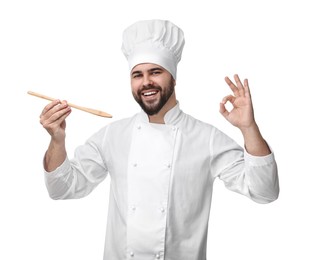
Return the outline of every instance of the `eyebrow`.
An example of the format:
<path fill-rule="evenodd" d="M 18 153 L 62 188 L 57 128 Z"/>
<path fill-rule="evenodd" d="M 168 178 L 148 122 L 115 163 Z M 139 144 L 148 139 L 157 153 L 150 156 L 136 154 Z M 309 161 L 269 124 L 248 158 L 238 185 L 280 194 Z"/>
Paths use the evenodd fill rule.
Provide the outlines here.
<path fill-rule="evenodd" d="M 152 72 L 156 71 L 160 70 L 158 71 L 163 71 L 163 69 L 159 67 L 156 67 L 152 68 L 148 70 L 146 71 L 148 72 Z M 134 71 L 130 74 L 132 75 L 142 73 L 142 71 L 141 70 L 137 70 L 135 71 Z"/>
<path fill-rule="evenodd" d="M 163 71 L 163 69 L 159 67 L 154 67 L 156 68 L 152 68 L 149 70 L 147 71 L 152 72 L 158 70 Z"/>

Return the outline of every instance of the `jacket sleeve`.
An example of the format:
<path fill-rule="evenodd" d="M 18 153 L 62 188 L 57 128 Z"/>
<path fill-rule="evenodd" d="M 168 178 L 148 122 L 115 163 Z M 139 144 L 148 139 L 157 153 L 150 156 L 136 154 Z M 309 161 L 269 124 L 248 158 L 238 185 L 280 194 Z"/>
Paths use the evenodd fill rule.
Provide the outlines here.
<path fill-rule="evenodd" d="M 78 147 L 75 151 L 74 158 L 70 161 L 67 157 L 64 162 L 57 169 L 52 172 L 45 172 L 45 183 L 49 194 L 52 199 L 75 199 L 84 197 L 88 195 L 100 182 L 104 180 L 108 172 L 106 165 L 102 148 L 108 146 L 105 144 L 106 134 L 106 129 L 103 129 L 95 134 L 83 145 Z"/>
<path fill-rule="evenodd" d="M 249 154 L 233 140 L 223 133 L 216 129 L 214 129 L 211 139 L 211 169 L 215 177 L 219 177 L 224 182 L 226 187 L 231 190 L 237 192 L 246 196 L 258 203 L 268 203 L 277 199 L 279 194 L 279 184 L 277 166 L 273 152 L 266 156 L 253 156 Z"/>

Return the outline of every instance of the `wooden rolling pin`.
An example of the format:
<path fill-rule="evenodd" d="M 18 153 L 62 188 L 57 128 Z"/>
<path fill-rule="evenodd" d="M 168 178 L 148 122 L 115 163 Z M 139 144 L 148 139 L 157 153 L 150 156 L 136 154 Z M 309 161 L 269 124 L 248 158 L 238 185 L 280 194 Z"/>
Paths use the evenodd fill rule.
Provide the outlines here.
<path fill-rule="evenodd" d="M 105 112 L 98 110 L 93 109 L 80 106 L 74 104 L 68 103 L 69 106 L 85 112 L 86 112 L 99 116 L 108 118 L 112 118 L 112 115 L 109 114 Z M 34 96 L 51 101 L 54 101 L 55 99 L 38 93 L 31 91 L 26 92 L 30 95 Z"/>

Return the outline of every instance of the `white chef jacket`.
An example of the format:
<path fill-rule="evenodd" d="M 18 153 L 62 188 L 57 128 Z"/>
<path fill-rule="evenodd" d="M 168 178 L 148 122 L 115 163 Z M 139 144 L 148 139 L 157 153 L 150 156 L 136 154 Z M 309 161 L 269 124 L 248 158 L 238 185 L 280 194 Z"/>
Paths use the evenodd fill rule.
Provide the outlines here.
<path fill-rule="evenodd" d="M 104 256 L 104 260 L 205 260 L 208 223 L 214 178 L 218 177 L 223 180 L 227 188 L 244 195 L 259 203 L 267 203 L 277 199 L 279 191 L 277 168 L 273 153 L 262 157 L 251 156 L 231 139 L 214 127 L 198 120 L 182 112 L 178 104 L 164 115 L 165 124 L 157 124 L 149 123 L 148 117 L 143 111 L 130 118 L 111 123 L 92 136 L 84 145 L 77 148 L 74 157 L 71 161 L 67 158 L 62 165 L 52 172 L 45 174 L 46 184 L 51 198 L 56 199 L 81 198 L 90 193 L 109 173 L 111 177 L 110 197 Z"/>

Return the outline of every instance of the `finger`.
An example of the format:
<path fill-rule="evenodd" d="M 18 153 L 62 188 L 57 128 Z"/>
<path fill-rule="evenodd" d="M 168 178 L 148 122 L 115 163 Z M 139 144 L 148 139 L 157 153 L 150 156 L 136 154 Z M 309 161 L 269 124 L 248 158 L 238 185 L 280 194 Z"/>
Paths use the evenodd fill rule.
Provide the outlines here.
<path fill-rule="evenodd" d="M 228 95 L 223 98 L 221 103 L 220 104 L 220 109 L 219 111 L 225 118 L 229 116 L 229 112 L 226 108 L 225 105 L 227 102 L 228 100 L 233 106 L 234 100 L 235 102 L 236 97 L 232 95 Z"/>
<path fill-rule="evenodd" d="M 63 129 L 63 131 L 66 127 L 66 118 L 70 115 L 71 111 L 72 110 L 70 110 L 55 121 L 50 124 L 43 125 L 43 126 L 48 132 L 52 137 L 57 137 L 57 135 L 59 132 L 59 130 L 62 131 L 61 129 Z"/>
<path fill-rule="evenodd" d="M 225 82 L 229 85 L 230 89 L 231 89 L 236 97 L 239 96 L 239 91 L 235 84 L 228 78 L 230 77 L 225 77 Z"/>
<path fill-rule="evenodd" d="M 244 82 L 244 92 L 246 97 L 251 97 L 249 86 L 248 79 L 245 79 Z"/>
<path fill-rule="evenodd" d="M 41 123 L 44 128 L 52 135 L 54 135 L 54 132 L 55 134 L 64 122 L 65 124 L 65 119 L 70 115 L 71 111 L 72 110 L 68 110 L 68 111 L 60 115 L 60 113 L 58 118 L 54 120 L 49 119 L 49 120 L 44 121 Z M 54 114 L 53 116 L 55 116 Z"/>
<path fill-rule="evenodd" d="M 42 115 L 40 119 L 40 123 L 46 128 L 46 126 L 48 126 L 58 121 L 58 119 L 62 117 L 65 114 L 69 112 L 71 112 L 71 107 L 70 107 L 65 103 L 60 105 L 55 106 L 48 111 L 43 115 Z"/>
<path fill-rule="evenodd" d="M 220 110 L 219 111 L 225 118 L 228 117 L 229 113 L 226 108 L 224 104 L 224 103 L 221 102 L 220 105 Z"/>
<path fill-rule="evenodd" d="M 68 106 L 67 101 L 63 101 L 55 102 L 54 101 L 47 105 L 46 107 L 43 111 L 40 117 L 43 120 L 50 118 L 52 115 L 63 109 L 66 109 Z"/>
<path fill-rule="evenodd" d="M 57 121 L 61 118 L 66 114 L 69 112 L 71 112 L 71 106 L 70 108 L 67 104 L 66 106 L 56 112 L 51 115 L 50 120 L 53 121 Z"/>
<path fill-rule="evenodd" d="M 71 109 L 69 110 L 63 114 L 62 115 L 61 114 L 59 118 L 52 122 L 54 123 L 51 123 L 57 126 L 60 126 L 66 119 L 71 113 L 72 110 Z"/>
<path fill-rule="evenodd" d="M 237 86 L 240 96 L 244 96 L 245 92 L 244 93 L 244 88 L 240 79 L 238 75 L 239 74 L 235 74 L 234 77 L 235 81 L 237 85 Z"/>
<path fill-rule="evenodd" d="M 235 102 L 236 98 L 236 97 L 232 95 L 227 95 L 229 96 L 226 96 L 223 98 L 221 103 L 223 103 L 225 105 L 227 102 L 228 101 L 232 104 Z"/>
<path fill-rule="evenodd" d="M 55 100 L 49 103 L 49 104 L 45 106 L 40 116 L 40 117 L 47 113 L 49 111 L 54 107 L 57 105 L 59 105 L 61 103 L 60 100 Z"/>

